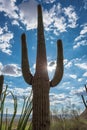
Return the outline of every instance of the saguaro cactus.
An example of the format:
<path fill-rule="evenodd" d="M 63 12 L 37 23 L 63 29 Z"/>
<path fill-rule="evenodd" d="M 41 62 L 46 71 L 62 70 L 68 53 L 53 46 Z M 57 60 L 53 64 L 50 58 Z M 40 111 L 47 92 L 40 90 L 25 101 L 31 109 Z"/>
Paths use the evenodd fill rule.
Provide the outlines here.
<path fill-rule="evenodd" d="M 38 32 L 37 39 L 37 50 L 36 67 L 36 71 L 33 77 L 32 73 L 31 75 L 29 64 L 28 61 L 28 57 L 26 43 L 26 38 L 25 34 L 22 34 L 22 38 L 21 36 L 22 42 L 22 70 L 23 76 L 25 80 L 28 84 L 32 85 L 33 93 L 33 117 L 32 122 L 33 126 L 33 130 L 49 130 L 50 124 L 49 106 L 49 91 L 50 87 L 54 87 L 55 86 L 61 81 L 63 73 L 63 54 L 62 41 L 60 40 L 57 41 L 57 49 L 58 47 L 57 54 L 57 64 L 55 73 L 53 78 L 50 82 L 49 80 L 47 68 L 47 64 L 46 51 L 45 45 L 44 30 L 42 16 L 42 12 L 41 5 L 38 5 L 38 23 L 37 34 Z"/>

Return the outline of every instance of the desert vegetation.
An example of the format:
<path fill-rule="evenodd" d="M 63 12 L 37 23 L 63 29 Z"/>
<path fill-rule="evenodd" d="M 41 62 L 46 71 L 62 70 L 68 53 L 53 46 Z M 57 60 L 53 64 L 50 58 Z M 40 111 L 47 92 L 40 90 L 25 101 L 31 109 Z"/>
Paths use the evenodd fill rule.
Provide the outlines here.
<path fill-rule="evenodd" d="M 8 91 L 8 87 L 7 85 L 5 89 L 2 93 L 2 97 L 1 95 L 2 99 L 0 101 L 0 130 L 32 130 L 32 121 L 31 118 L 33 117 L 29 115 L 32 113 L 32 100 L 29 99 L 31 99 L 32 91 L 28 98 L 27 101 L 24 97 L 24 101 L 20 117 L 18 118 L 16 118 L 17 114 L 17 107 L 18 109 L 17 102 L 17 97 L 15 97 L 13 93 Z M 74 109 L 72 105 L 71 107 L 67 109 L 68 108 L 64 108 L 62 111 L 61 115 L 59 115 L 59 113 L 57 109 L 54 109 L 54 114 L 52 115 L 51 113 L 50 118 L 50 130 L 87 130 L 87 120 L 84 116 L 80 115 L 80 113 L 78 109 Z M 12 118 L 8 118 L 8 114 L 6 110 L 6 114 L 4 116 L 3 109 L 4 111 L 4 107 L 6 96 L 10 93 L 12 95 L 12 99 L 14 102 L 14 112 L 12 116 L 10 117 Z M 65 115 L 67 115 L 70 114 L 70 117 Z M 87 113 L 84 114 L 86 114 L 85 116 L 87 116 Z"/>
<path fill-rule="evenodd" d="M 31 128 L 31 122 L 29 122 L 29 118 L 32 111 L 32 90 L 28 98 L 24 98 L 24 101 L 21 113 L 19 118 L 18 119 L 16 118 L 17 114 L 18 103 L 17 98 L 11 91 L 8 91 L 8 86 L 6 86 L 5 90 L 2 91 L 3 87 L 3 83 L 4 77 L 2 76 L 0 76 L 0 90 L 1 88 L 0 97 L 1 97 L 0 100 L 0 130 L 30 130 Z M 14 103 L 13 104 L 13 105 L 14 110 L 12 115 L 9 119 L 8 116 L 8 111 L 6 108 L 6 114 L 4 114 L 4 108 L 6 97 L 10 94 Z"/>
<path fill-rule="evenodd" d="M 16 119 L 18 106 L 17 100 L 18 101 L 16 96 L 10 91 L 8 91 L 8 86 L 6 86 L 6 87 L 2 92 L 1 90 L 0 97 L 1 95 L 0 104 L 0 130 L 32 130 L 32 97 L 31 99 L 32 95 L 32 90 L 28 98 L 24 98 L 24 101 L 21 113 L 18 119 L 17 117 Z M 64 107 L 61 112 L 61 116 L 59 113 L 57 108 L 56 110 L 54 107 L 53 114 L 50 114 L 50 130 L 87 130 L 87 110 L 86 112 L 87 108 L 82 114 L 80 114 L 80 110 L 75 107 L 77 106 L 70 106 L 69 104 L 69 108 L 67 105 L 65 109 Z M 14 100 L 13 106 L 14 108 L 14 112 L 10 118 L 8 118 L 8 112 L 6 108 L 6 114 L 4 114 L 4 107 L 6 98 L 10 93 L 12 97 L 13 102 Z M 0 88 L 3 89 L 3 83 L 4 77 L 2 76 L 0 76 Z M 66 116 L 67 115 L 69 116 Z"/>

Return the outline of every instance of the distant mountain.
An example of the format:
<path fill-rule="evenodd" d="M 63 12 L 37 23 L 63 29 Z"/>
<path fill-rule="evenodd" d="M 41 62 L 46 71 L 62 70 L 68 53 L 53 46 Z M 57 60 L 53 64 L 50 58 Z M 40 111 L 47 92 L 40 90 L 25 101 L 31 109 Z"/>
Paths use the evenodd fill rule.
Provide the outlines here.
<path fill-rule="evenodd" d="M 7 114 L 7 118 L 9 119 L 12 118 L 13 114 Z M 20 115 L 16 115 L 16 117 L 14 118 L 19 119 L 20 117 Z M 5 119 L 6 118 L 6 114 L 3 114 L 3 118 Z"/>
<path fill-rule="evenodd" d="M 9 120 L 12 118 L 13 114 L 7 114 L 7 119 Z M 19 120 L 20 116 L 20 114 L 15 116 L 15 120 Z M 6 118 L 6 114 L 3 114 L 3 120 L 5 120 Z M 29 118 L 30 122 L 32 118 L 32 117 L 31 115 Z"/>

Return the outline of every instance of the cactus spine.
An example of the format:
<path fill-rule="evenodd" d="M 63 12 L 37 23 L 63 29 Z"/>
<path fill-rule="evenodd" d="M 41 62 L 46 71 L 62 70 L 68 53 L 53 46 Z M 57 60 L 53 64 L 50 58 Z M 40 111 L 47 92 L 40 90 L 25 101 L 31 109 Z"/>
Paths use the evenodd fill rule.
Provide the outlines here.
<path fill-rule="evenodd" d="M 46 48 L 45 46 L 44 29 L 43 25 L 42 12 L 41 5 L 38 5 L 38 23 L 37 34 L 38 32 L 37 39 L 37 50 L 36 67 L 36 71 L 34 76 L 31 74 L 29 65 L 28 60 L 26 42 L 26 38 L 25 34 L 22 34 L 22 66 L 22 70 L 23 76 L 25 80 L 28 84 L 32 85 L 33 93 L 33 117 L 32 121 L 33 125 L 33 130 L 49 130 L 50 124 L 49 104 L 49 93 L 50 87 L 54 87 L 56 85 L 61 81 L 63 73 L 63 54 L 62 41 L 60 40 L 57 41 L 57 49 L 58 47 L 57 54 L 57 64 L 55 73 L 53 78 L 50 82 L 49 80 L 47 68 Z"/>

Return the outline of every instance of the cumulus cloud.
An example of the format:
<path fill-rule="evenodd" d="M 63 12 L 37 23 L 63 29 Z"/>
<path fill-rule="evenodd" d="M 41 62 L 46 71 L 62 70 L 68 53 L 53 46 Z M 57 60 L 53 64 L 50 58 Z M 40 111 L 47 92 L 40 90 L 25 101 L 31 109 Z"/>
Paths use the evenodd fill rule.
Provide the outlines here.
<path fill-rule="evenodd" d="M 13 54 L 12 53 L 11 49 L 12 45 L 11 44 L 11 40 L 12 40 L 14 35 L 13 34 L 13 33 L 9 31 L 7 25 L 6 25 L 2 28 L 0 28 L 0 50 L 5 53 L 9 55 Z"/>
<path fill-rule="evenodd" d="M 12 23 L 12 25 L 16 25 L 20 26 L 18 21 L 17 20 L 13 20 Z"/>
<path fill-rule="evenodd" d="M 55 2 L 55 0 L 43 0 L 43 2 L 48 4 L 51 3 Z"/>
<path fill-rule="evenodd" d="M 85 77 L 87 77 L 87 72 L 86 72 L 82 75 Z"/>
<path fill-rule="evenodd" d="M 64 69 L 63 82 L 68 82 L 70 79 L 70 81 L 72 84 L 72 86 L 75 86 L 76 83 L 75 82 L 82 83 L 80 82 L 85 83 L 86 82 L 87 72 L 87 63 L 86 56 L 84 56 L 80 58 L 70 59 L 72 60 L 64 59 Z M 67 86 L 63 84 L 62 84 L 63 87 Z M 67 85 L 68 87 L 70 86 L 68 85 Z M 74 83 L 73 81 L 74 80 Z"/>
<path fill-rule="evenodd" d="M 80 35 L 82 35 L 87 34 L 87 23 L 81 26 L 84 28 L 81 30 Z"/>
<path fill-rule="evenodd" d="M 86 46 L 87 44 L 87 37 L 86 39 L 87 31 L 87 23 L 84 24 L 80 26 L 81 28 L 81 32 L 80 30 L 79 36 L 77 36 L 74 40 L 75 43 L 74 44 L 73 49 L 79 48 L 81 46 Z"/>
<path fill-rule="evenodd" d="M 16 0 L 7 0 L 9 1 L 5 0 L 4 1 L 2 0 L 0 2 L 0 12 L 4 12 L 5 13 L 4 16 L 8 17 L 11 21 L 12 25 L 23 26 L 19 23 L 21 23 L 26 26 L 26 29 L 31 29 L 36 28 L 36 13 L 37 15 L 36 11 L 37 12 L 36 10 L 37 6 L 37 2 L 35 0 L 31 0 L 24 2 L 26 1 L 21 1 L 20 5 L 18 7 L 16 4 Z"/>
<path fill-rule="evenodd" d="M 80 35 L 76 37 L 74 41 L 76 42 L 81 40 L 81 39 L 85 37 L 84 35 Z"/>
<path fill-rule="evenodd" d="M 78 82 L 82 82 L 83 80 L 83 78 L 78 78 Z"/>
<path fill-rule="evenodd" d="M 56 66 L 56 61 L 52 61 L 48 62 L 47 68 L 49 72 L 53 72 L 55 70 Z"/>
<path fill-rule="evenodd" d="M 21 97 L 26 96 L 24 97 L 28 97 L 31 92 L 32 88 L 30 87 L 23 88 L 17 87 L 13 87 L 15 88 L 8 88 L 9 91 L 13 92 L 14 95 L 21 98 Z"/>
<path fill-rule="evenodd" d="M 61 85 L 65 86 L 70 85 L 70 84 L 69 80 L 68 82 L 63 82 L 63 84 Z"/>
<path fill-rule="evenodd" d="M 69 59 L 64 59 L 64 64 L 65 68 L 70 68 L 72 65 L 72 61 L 67 60 Z"/>
<path fill-rule="evenodd" d="M 0 10 L 1 12 L 5 12 L 5 16 L 6 15 L 10 18 L 18 19 L 19 18 L 17 13 L 18 9 L 16 5 L 15 4 L 16 0 L 7 0 L 9 1 L 5 0 L 4 1 L 2 0 L 0 2 Z"/>
<path fill-rule="evenodd" d="M 87 63 L 75 63 L 75 67 L 76 66 L 84 70 L 87 70 Z"/>
<path fill-rule="evenodd" d="M 54 4 L 49 10 L 47 9 L 43 9 L 43 15 L 44 25 L 46 30 L 54 31 L 55 34 L 61 33 L 67 31 L 68 28 L 74 28 L 78 25 L 77 24 L 78 17 L 75 10 L 73 6 L 69 5 L 71 6 L 65 7 L 63 8 L 61 4 L 59 3 L 55 4 L 57 5 Z M 22 26 L 18 23 L 22 22 L 20 23 L 24 24 L 27 30 L 34 29 L 36 29 L 37 25 L 37 4 L 38 4 L 35 0 L 31 0 L 24 2 L 26 1 L 22 1 L 18 7 L 15 3 L 16 1 L 17 0 L 9 1 L 11 0 L 5 1 L 7 0 L 1 0 L 0 9 L 0 11 L 4 11 L 5 12 L 5 16 L 7 16 L 12 20 L 12 24 L 19 26 L 19 25 Z M 53 3 L 55 1 L 53 0 L 47 0 L 43 2 L 49 3 L 49 2 Z"/>
<path fill-rule="evenodd" d="M 11 64 L 3 65 L 1 62 L 0 64 L 0 74 L 6 75 L 9 76 L 18 77 L 22 75 L 21 70 L 21 68 L 16 64 Z"/>
<path fill-rule="evenodd" d="M 74 79 L 78 78 L 76 77 L 78 76 L 74 74 L 70 74 L 69 76 Z"/>
<path fill-rule="evenodd" d="M 76 90 L 77 89 L 71 90 L 71 94 L 70 92 L 71 95 L 76 95 L 81 96 L 82 95 L 86 95 L 86 92 L 84 87 L 80 87 L 80 88 Z"/>
<path fill-rule="evenodd" d="M 0 36 L 3 32 L 3 28 L 0 27 Z"/>
<path fill-rule="evenodd" d="M 69 5 L 71 6 L 65 7 L 63 8 L 61 4 L 59 2 L 57 5 L 53 5 L 53 7 L 49 10 L 45 10 L 43 13 L 44 18 L 43 16 L 45 28 L 47 30 L 51 30 L 51 32 L 54 28 L 54 33 L 58 35 L 58 33 L 61 33 L 67 31 L 68 28 L 73 28 L 77 27 L 77 23 L 78 17 L 73 6 Z"/>
<path fill-rule="evenodd" d="M 76 20 L 77 22 L 78 17 L 73 6 L 70 5 L 69 7 L 65 8 L 64 9 L 64 13 L 68 18 L 68 27 L 75 28 L 77 25 Z"/>
<path fill-rule="evenodd" d="M 19 14 L 21 21 L 26 27 L 27 30 L 34 29 L 37 27 L 37 20 L 36 22 L 37 16 L 37 2 L 34 0 L 30 0 L 26 2 L 22 2 L 19 6 L 19 11 L 20 13 Z"/>
<path fill-rule="evenodd" d="M 59 94 L 54 93 L 50 93 L 49 95 L 50 99 L 50 104 L 51 106 L 55 106 L 59 104 L 63 104 L 63 102 L 69 97 L 67 96 L 63 93 Z"/>
<path fill-rule="evenodd" d="M 77 44 L 73 46 L 73 49 L 75 49 L 81 46 L 86 46 L 87 44 L 87 40 L 82 40 L 82 41 L 75 43 Z"/>

